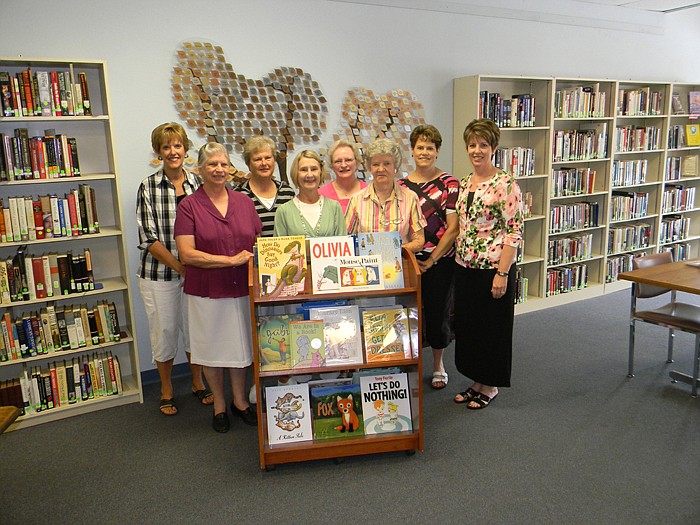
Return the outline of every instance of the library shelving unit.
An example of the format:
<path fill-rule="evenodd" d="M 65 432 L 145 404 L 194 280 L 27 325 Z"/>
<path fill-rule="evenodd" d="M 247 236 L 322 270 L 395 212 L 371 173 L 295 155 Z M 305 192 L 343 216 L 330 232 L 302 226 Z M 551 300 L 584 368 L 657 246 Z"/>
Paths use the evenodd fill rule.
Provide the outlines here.
<path fill-rule="evenodd" d="M 454 79 L 454 125 L 453 172 L 459 179 L 471 171 L 462 138 L 463 130 L 472 119 L 482 116 L 495 119 L 501 129 L 501 148 L 519 146 L 533 148 L 536 170 L 526 174 L 514 173 L 523 193 L 532 199 L 531 215 L 525 219 L 522 256 L 518 262 L 519 270 L 528 283 L 525 301 L 516 305 L 516 312 L 521 313 L 590 297 L 628 287 L 628 283 L 617 281 L 617 274 L 630 269 L 632 257 L 664 250 L 672 251 L 676 260 L 700 257 L 700 206 L 695 206 L 695 193 L 700 184 L 699 162 L 700 145 L 687 144 L 688 127 L 698 123 L 698 116 L 689 113 L 689 93 L 700 91 L 700 84 L 631 81 L 627 80 L 477 75 Z M 528 94 L 537 101 L 535 121 L 531 127 L 513 128 L 490 113 L 490 97 L 494 94 L 507 101 L 516 95 Z M 573 224 L 562 218 L 575 218 Z"/>
<path fill-rule="evenodd" d="M 0 58 L 0 70 L 13 76 L 24 71 L 62 71 L 68 76 L 70 71 L 86 74 L 92 112 L 92 116 L 2 116 L 0 112 L 0 133 L 13 136 L 16 129 L 27 128 L 29 137 L 45 135 L 45 130 L 50 129 L 76 139 L 81 176 L 74 177 L 0 181 L 0 198 L 27 196 L 37 197 L 49 194 L 61 196 L 84 183 L 95 189 L 96 207 L 99 219 L 99 233 L 0 243 L 0 256 L 4 259 L 13 257 L 18 247 L 26 245 L 26 253 L 33 256 L 55 253 L 81 253 L 89 247 L 96 286 L 92 291 L 0 304 L 0 316 L 8 312 L 12 320 L 49 305 L 57 307 L 85 304 L 91 308 L 103 300 L 115 304 L 120 325 L 121 336 L 119 341 L 61 351 L 54 351 L 34 357 L 0 362 L 0 380 L 20 378 L 26 367 L 47 367 L 55 362 L 70 361 L 75 357 L 91 356 L 96 352 L 109 352 L 119 360 L 123 385 L 122 392 L 36 412 L 30 410 L 9 428 L 16 429 L 116 406 L 143 401 L 137 345 L 133 331 L 134 321 L 128 276 L 128 266 L 112 133 L 106 63 L 98 60 L 60 60 L 40 58 Z"/>
<path fill-rule="evenodd" d="M 421 291 L 419 272 L 415 257 L 402 248 L 404 279 L 404 288 L 357 292 L 329 293 L 313 295 L 311 291 L 311 279 L 307 277 L 305 283 L 305 291 L 299 295 L 275 298 L 260 297 L 258 270 L 251 259 L 249 266 L 249 291 L 254 359 L 253 369 L 257 397 L 258 433 L 260 469 L 269 470 L 280 464 L 320 459 L 340 459 L 344 457 L 377 453 L 403 451 L 410 454 L 424 449 L 422 405 L 422 366 L 420 358 L 350 365 L 353 370 L 398 367 L 407 374 L 411 399 L 412 427 L 411 431 L 317 440 L 294 443 L 270 444 L 268 440 L 265 394 L 265 386 L 276 385 L 278 377 L 347 371 L 348 366 L 326 366 L 319 368 L 303 368 L 290 370 L 260 371 L 258 321 L 259 315 L 268 314 L 270 309 L 292 311 L 306 302 L 321 300 L 347 299 L 350 304 L 364 305 L 368 301 L 387 299 L 405 307 L 415 307 L 418 312 L 417 326 L 410 326 L 419 333 L 412 333 L 412 339 L 422 340 Z"/>
<path fill-rule="evenodd" d="M 534 118 L 524 122 L 519 119 L 512 120 L 506 125 L 499 125 L 501 132 L 499 148 L 507 159 L 512 156 L 508 153 L 517 148 L 524 150 L 531 160 L 526 167 L 517 167 L 517 179 L 523 193 L 531 196 L 531 213 L 525 218 L 523 232 L 523 245 L 518 263 L 521 273 L 522 288 L 527 291 L 527 298 L 518 306 L 518 310 L 529 309 L 531 305 L 544 297 L 544 280 L 546 260 L 548 201 L 548 180 L 550 176 L 551 112 L 551 93 L 552 79 L 477 75 L 456 79 L 454 87 L 453 174 L 459 179 L 469 173 L 471 168 L 466 153 L 463 135 L 466 125 L 472 120 L 486 114 L 490 95 L 499 94 L 501 100 L 511 101 L 514 95 L 531 94 L 536 102 Z M 499 102 L 492 98 L 491 109 Z"/>

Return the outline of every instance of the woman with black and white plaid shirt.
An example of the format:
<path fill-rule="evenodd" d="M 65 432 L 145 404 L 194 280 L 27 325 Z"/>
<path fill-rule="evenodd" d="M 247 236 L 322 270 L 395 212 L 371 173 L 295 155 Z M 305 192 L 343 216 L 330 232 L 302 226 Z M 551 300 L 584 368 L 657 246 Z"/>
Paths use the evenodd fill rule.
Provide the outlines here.
<path fill-rule="evenodd" d="M 151 137 L 153 150 L 163 162 L 162 168 L 142 181 L 138 190 L 136 212 L 139 237 L 140 261 L 138 281 L 149 324 L 152 353 L 161 381 L 160 412 L 167 416 L 177 415 L 178 410 L 175 404 L 171 377 L 174 360 L 177 353 L 179 336 L 183 335 L 185 351 L 189 362 L 189 336 L 187 332 L 187 314 L 181 284 L 185 274 L 185 267 L 179 260 L 174 235 L 174 225 L 177 206 L 184 197 L 194 192 L 202 184 L 197 176 L 186 171 L 183 166 L 187 151 L 191 144 L 182 126 L 176 123 L 166 123 L 154 128 Z M 213 404 L 213 395 L 204 385 L 201 365 L 190 364 L 192 375 L 192 393 L 205 405 Z"/>

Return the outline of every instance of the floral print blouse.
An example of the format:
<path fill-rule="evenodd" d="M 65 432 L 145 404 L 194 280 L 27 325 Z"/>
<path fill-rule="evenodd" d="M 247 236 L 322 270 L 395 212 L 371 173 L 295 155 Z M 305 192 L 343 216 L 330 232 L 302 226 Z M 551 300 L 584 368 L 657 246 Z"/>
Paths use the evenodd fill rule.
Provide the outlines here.
<path fill-rule="evenodd" d="M 523 212 L 522 207 L 522 194 L 518 184 L 510 174 L 500 171 L 487 181 L 478 184 L 471 207 L 467 209 L 468 194 L 467 190 L 472 174 L 460 180 L 460 191 L 457 203 L 460 230 L 455 242 L 456 250 L 456 262 L 464 267 L 482 269 L 496 269 L 504 246 L 518 247 L 522 237 Z"/>

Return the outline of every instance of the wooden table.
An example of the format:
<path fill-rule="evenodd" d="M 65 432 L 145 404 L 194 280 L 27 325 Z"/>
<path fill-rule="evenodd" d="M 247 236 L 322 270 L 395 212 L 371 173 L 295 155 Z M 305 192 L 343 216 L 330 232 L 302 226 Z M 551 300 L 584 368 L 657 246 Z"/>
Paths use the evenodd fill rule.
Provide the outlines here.
<path fill-rule="evenodd" d="M 700 267 L 687 264 L 689 262 L 697 262 L 700 266 L 700 260 L 669 263 L 647 267 L 619 274 L 618 278 L 636 283 L 640 283 L 700 295 Z M 693 376 L 676 371 L 670 371 L 669 375 L 673 381 L 680 381 L 693 386 Z M 632 292 L 634 301 L 634 286 Z M 697 389 L 697 384 L 693 390 Z"/>
<path fill-rule="evenodd" d="M 20 413 L 19 409 L 13 406 L 0 406 L 0 433 L 4 432 L 14 421 L 18 417 Z"/>

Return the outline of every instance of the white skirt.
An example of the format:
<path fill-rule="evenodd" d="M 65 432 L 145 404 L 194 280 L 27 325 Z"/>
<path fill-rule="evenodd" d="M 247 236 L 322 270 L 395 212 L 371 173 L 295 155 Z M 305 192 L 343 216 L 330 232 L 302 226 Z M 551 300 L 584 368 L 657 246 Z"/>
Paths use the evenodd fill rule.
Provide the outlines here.
<path fill-rule="evenodd" d="M 248 297 L 214 299 L 190 295 L 186 295 L 188 306 L 191 359 L 192 363 L 210 367 L 237 368 L 245 368 L 253 363 L 252 352 L 250 310 Z"/>

